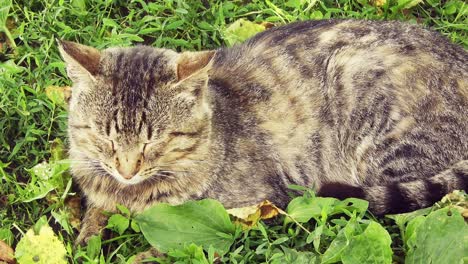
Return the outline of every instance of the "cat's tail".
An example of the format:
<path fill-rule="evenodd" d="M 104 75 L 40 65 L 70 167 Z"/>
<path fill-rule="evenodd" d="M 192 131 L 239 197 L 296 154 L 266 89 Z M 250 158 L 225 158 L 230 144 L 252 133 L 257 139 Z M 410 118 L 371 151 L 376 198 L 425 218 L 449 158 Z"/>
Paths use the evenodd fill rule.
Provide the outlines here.
<path fill-rule="evenodd" d="M 455 190 L 463 190 L 468 192 L 468 160 L 464 160 L 457 163 L 451 167 L 431 177 L 407 182 L 393 182 L 386 185 L 378 186 L 356 186 L 343 183 L 327 183 L 321 186 L 318 192 L 318 196 L 333 197 L 341 199 L 352 197 L 364 199 L 369 201 L 369 210 L 374 214 L 378 215 L 407 212 L 426 207 L 431 206 L 438 201 L 445 195 Z"/>

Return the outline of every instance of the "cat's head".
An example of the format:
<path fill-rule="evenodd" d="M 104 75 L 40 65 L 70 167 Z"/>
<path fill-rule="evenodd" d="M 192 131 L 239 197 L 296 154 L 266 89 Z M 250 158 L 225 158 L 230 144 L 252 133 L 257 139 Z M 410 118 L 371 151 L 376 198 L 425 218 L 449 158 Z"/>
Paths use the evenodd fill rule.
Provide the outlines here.
<path fill-rule="evenodd" d="M 71 42 L 59 41 L 59 50 L 66 64 L 68 76 L 73 81 L 72 94 L 69 104 L 69 120 L 70 154 L 75 172 L 103 177 L 110 176 L 124 184 L 137 184 L 149 179 L 174 179 L 183 169 L 201 160 L 200 154 L 210 138 L 211 110 L 206 88 L 209 70 L 215 51 L 177 53 L 171 50 L 140 46 L 129 48 L 111 48 L 100 51 L 94 48 Z"/>

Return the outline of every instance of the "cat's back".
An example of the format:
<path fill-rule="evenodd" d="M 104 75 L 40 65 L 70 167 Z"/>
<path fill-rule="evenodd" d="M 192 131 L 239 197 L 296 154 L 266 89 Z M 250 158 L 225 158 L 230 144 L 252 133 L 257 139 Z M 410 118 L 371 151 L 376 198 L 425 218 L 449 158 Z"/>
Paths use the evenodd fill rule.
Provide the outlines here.
<path fill-rule="evenodd" d="M 260 64 L 262 59 L 269 59 L 272 55 L 279 56 L 290 56 L 292 60 L 294 54 L 298 55 L 313 54 L 317 57 L 324 56 L 329 56 L 333 53 L 350 49 L 357 50 L 363 49 L 370 53 L 377 53 L 381 56 L 390 55 L 398 55 L 402 57 L 415 57 L 425 54 L 434 58 L 434 60 L 448 62 L 466 72 L 468 68 L 468 54 L 462 47 L 451 42 L 439 33 L 419 25 L 396 21 L 380 21 L 337 19 L 315 20 L 298 22 L 269 29 L 256 35 L 244 43 L 222 50 L 218 61 L 231 66 L 242 64 L 255 57 Z M 238 61 L 241 56 L 246 61 Z"/>
<path fill-rule="evenodd" d="M 267 100 L 277 93 L 283 94 L 293 91 L 317 98 L 317 93 L 334 95 L 334 91 L 342 88 L 350 95 L 361 96 L 355 92 L 372 90 L 379 86 L 390 91 L 386 95 L 396 92 L 407 101 L 429 92 L 441 93 L 446 85 L 457 88 L 450 92 L 465 103 L 468 99 L 468 54 L 462 47 L 452 43 L 435 31 L 425 29 L 420 26 L 394 21 L 336 20 L 310 21 L 298 22 L 268 30 L 258 34 L 244 43 L 233 47 L 219 50 L 215 58 L 212 76 L 214 81 L 222 81 L 231 93 L 239 98 L 245 98 L 244 103 L 256 103 L 260 99 Z"/>
<path fill-rule="evenodd" d="M 343 175 L 364 175 L 364 165 L 359 165 L 356 160 L 387 137 L 394 137 L 401 141 L 401 136 L 410 130 L 418 129 L 427 134 L 437 135 L 437 148 L 450 145 L 457 146 L 439 155 L 443 161 L 436 170 L 451 162 L 462 160 L 468 151 L 468 78 L 468 54 L 463 48 L 451 43 L 438 33 L 415 25 L 393 21 L 322 20 L 295 23 L 260 33 L 244 43 L 233 47 L 219 50 L 216 54 L 209 82 L 225 108 L 230 110 L 223 113 L 223 123 L 226 131 L 249 131 L 245 137 L 254 134 L 267 135 L 267 145 L 272 146 L 275 159 L 280 160 L 292 179 L 301 179 L 301 175 L 323 175 L 317 181 L 337 180 Z M 250 143 L 236 148 L 249 150 Z M 295 181 L 307 185 L 306 181 Z M 357 183 L 361 180 L 349 179 Z M 450 130 L 455 137 L 450 137 Z"/>

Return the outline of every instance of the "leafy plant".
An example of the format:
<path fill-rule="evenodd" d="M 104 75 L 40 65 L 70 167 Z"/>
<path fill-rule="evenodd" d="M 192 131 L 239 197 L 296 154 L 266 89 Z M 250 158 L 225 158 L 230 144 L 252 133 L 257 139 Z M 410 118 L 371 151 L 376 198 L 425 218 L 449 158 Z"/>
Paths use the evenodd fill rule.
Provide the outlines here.
<path fill-rule="evenodd" d="M 193 201 L 177 206 L 172 206 L 163 203 L 154 206 L 136 217 L 136 220 L 147 240 L 155 247 L 162 252 L 166 252 L 171 249 L 183 249 L 187 244 L 194 243 L 207 248 L 211 246 L 219 252 L 223 254 L 228 251 L 234 240 L 235 231 L 235 227 L 231 222 L 228 214 L 222 205 L 217 201 L 208 199 L 200 201 Z"/>
<path fill-rule="evenodd" d="M 7 20 L 9 12 L 9 10 L 11 6 L 11 0 L 0 0 L 0 31 L 5 33 L 8 39 L 10 44 L 12 47 L 16 47 L 15 41 L 14 40 L 7 26 Z"/>

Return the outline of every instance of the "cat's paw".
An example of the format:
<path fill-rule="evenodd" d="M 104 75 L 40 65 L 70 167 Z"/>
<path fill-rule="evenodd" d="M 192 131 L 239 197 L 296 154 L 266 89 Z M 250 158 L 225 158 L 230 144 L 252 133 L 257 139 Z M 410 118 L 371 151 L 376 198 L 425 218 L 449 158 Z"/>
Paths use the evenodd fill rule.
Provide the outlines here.
<path fill-rule="evenodd" d="M 107 224 L 108 216 L 104 214 L 102 209 L 95 207 L 90 207 L 86 212 L 83 220 L 81 224 L 82 226 L 79 234 L 75 242 L 75 246 L 80 245 L 86 245 L 91 237 L 95 235 L 101 235 L 105 238 L 107 234 L 104 231 Z"/>
<path fill-rule="evenodd" d="M 86 246 L 88 243 L 91 237 L 98 235 L 98 236 L 103 234 L 103 227 L 93 226 L 85 226 L 83 227 L 82 227 L 78 236 L 75 241 L 75 246 Z"/>
<path fill-rule="evenodd" d="M 163 257 L 165 255 L 154 248 L 151 248 L 150 250 L 137 254 L 137 255 L 133 261 L 132 264 L 140 264 L 156 263 L 158 262 L 147 261 L 143 261 L 150 258 Z"/>

